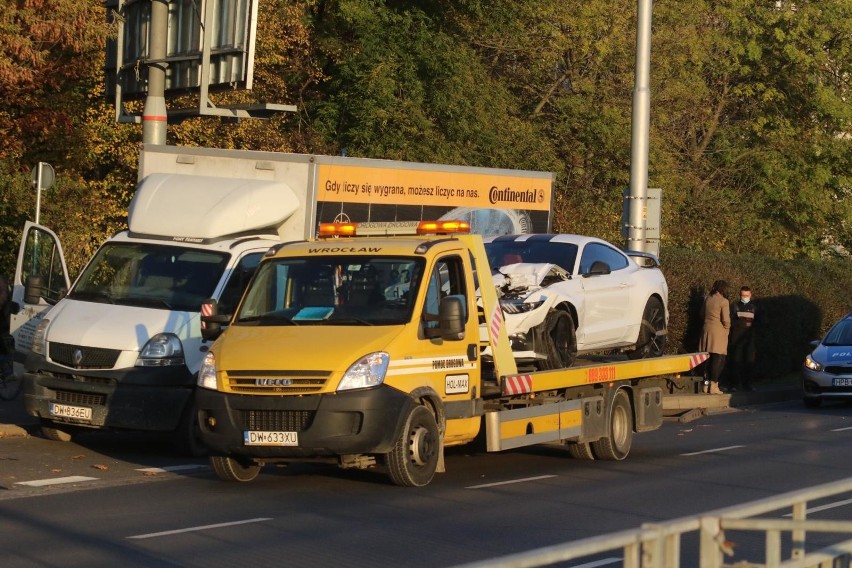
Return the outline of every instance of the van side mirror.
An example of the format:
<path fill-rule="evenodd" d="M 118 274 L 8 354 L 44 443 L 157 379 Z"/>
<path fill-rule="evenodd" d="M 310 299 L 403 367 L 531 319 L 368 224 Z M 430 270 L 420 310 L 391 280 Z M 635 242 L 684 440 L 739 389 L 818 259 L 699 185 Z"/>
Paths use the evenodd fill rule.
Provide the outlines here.
<path fill-rule="evenodd" d="M 27 304 L 31 304 L 36 305 L 40 303 L 44 290 L 44 286 L 42 277 L 38 275 L 31 275 L 26 278 L 24 293 L 24 302 Z"/>
<path fill-rule="evenodd" d="M 203 339 L 209 341 L 215 340 L 222 333 L 222 325 L 229 323 L 231 318 L 227 315 L 219 315 L 218 302 L 215 298 L 210 298 L 203 301 L 201 305 L 201 334 Z"/>
<path fill-rule="evenodd" d="M 10 309 L 10 314 L 14 315 L 19 313 L 21 308 L 20 304 L 19 303 L 15 301 L 11 301 L 9 305 Z"/>
<path fill-rule="evenodd" d="M 466 316 L 466 307 L 464 295 L 450 295 L 441 299 L 439 307 L 439 312 L 438 316 L 439 324 L 438 328 L 440 332 L 441 337 L 448 340 L 459 340 L 464 339 L 464 335 Z"/>

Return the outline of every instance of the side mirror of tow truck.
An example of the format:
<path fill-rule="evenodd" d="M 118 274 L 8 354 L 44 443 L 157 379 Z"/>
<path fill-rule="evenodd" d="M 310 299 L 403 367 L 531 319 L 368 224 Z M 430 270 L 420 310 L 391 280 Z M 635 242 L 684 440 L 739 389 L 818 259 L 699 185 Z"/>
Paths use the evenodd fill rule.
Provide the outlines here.
<path fill-rule="evenodd" d="M 458 295 L 450 295 L 441 299 L 439 306 L 439 312 L 438 316 L 439 324 L 438 328 L 442 338 L 448 340 L 459 340 L 464 339 L 464 331 L 466 315 L 465 312 L 465 300 L 464 296 Z"/>

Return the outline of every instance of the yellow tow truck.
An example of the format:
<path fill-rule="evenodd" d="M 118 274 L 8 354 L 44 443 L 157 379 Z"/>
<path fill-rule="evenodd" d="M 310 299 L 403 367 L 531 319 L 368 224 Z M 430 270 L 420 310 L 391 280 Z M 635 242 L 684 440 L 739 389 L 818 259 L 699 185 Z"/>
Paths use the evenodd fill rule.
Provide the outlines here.
<path fill-rule="evenodd" d="M 426 486 L 444 467 L 444 448 L 473 442 L 484 423 L 488 452 L 546 443 L 564 444 L 572 456 L 583 459 L 621 460 L 628 456 L 634 433 L 658 429 L 663 421 L 662 401 L 666 378 L 694 368 L 707 357 L 702 353 L 538 371 L 519 370 L 514 360 L 482 239 L 469 233 L 464 221 L 353 223 L 321 224 L 318 239 L 280 244 L 267 251 L 234 315 L 218 314 L 214 299 L 202 306 L 203 335 L 208 341 L 216 338 L 199 371 L 196 401 L 202 440 L 209 450 L 211 466 L 223 481 L 251 481 L 268 462 L 330 459 L 345 468 L 384 467 L 392 482 L 404 486 Z"/>

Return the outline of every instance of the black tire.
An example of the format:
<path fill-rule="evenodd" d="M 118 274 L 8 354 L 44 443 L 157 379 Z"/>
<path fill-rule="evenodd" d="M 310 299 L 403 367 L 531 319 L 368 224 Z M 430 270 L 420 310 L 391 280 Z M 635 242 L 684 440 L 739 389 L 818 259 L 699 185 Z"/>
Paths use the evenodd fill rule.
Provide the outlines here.
<path fill-rule="evenodd" d="M 573 320 L 569 312 L 562 310 L 551 310 L 542 324 L 541 335 L 547 349 L 547 359 L 538 363 L 539 370 L 568 368 L 575 362 L 577 350 L 575 328 Z"/>
<path fill-rule="evenodd" d="M 817 408 L 821 406 L 822 402 L 822 398 L 813 398 L 807 397 L 809 398 L 803 398 L 803 403 L 806 407 L 811 408 Z"/>
<path fill-rule="evenodd" d="M 61 442 L 68 442 L 72 441 L 73 435 L 69 430 L 60 428 L 53 422 L 46 420 L 41 420 L 40 431 L 44 437 L 50 440 Z"/>
<path fill-rule="evenodd" d="M 666 330 L 665 310 L 662 303 L 657 297 L 651 297 L 648 301 L 644 310 L 642 321 L 635 349 L 628 351 L 627 356 L 631 359 L 638 359 L 662 356 L 667 339 Z"/>
<path fill-rule="evenodd" d="M 619 461 L 625 459 L 629 453 L 632 444 L 633 432 L 633 421 L 631 405 L 627 393 L 620 389 L 613 398 L 610 416 L 609 432 L 607 436 L 591 443 L 591 449 L 596 459 L 600 460 Z"/>
<path fill-rule="evenodd" d="M 566 449 L 572 458 L 580 460 L 593 460 L 595 459 L 589 443 L 570 442 L 566 444 Z"/>
<path fill-rule="evenodd" d="M 210 456 L 209 461 L 212 468 L 216 474 L 221 480 L 231 482 L 249 482 L 255 479 L 259 475 L 262 465 L 253 462 L 245 464 L 231 457 L 225 456 Z"/>
<path fill-rule="evenodd" d="M 389 476 L 395 485 L 409 487 L 421 487 L 427 485 L 432 479 L 436 471 L 439 455 L 440 436 L 435 418 L 425 406 L 416 406 L 410 412 L 391 452 L 387 454 L 386 459 Z"/>
<path fill-rule="evenodd" d="M 207 455 L 207 449 L 202 441 L 196 408 L 193 398 L 188 403 L 180 419 L 178 426 L 172 435 L 172 446 L 175 452 L 179 455 L 195 457 L 199 457 Z"/>

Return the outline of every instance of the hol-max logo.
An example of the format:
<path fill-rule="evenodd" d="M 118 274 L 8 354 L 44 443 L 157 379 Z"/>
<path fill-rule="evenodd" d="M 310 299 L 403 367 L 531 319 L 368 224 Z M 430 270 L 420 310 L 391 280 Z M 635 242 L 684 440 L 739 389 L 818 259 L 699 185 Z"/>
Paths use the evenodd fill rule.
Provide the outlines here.
<path fill-rule="evenodd" d="M 543 203 L 545 198 L 543 189 L 519 190 L 514 190 L 510 187 L 502 188 L 493 185 L 489 191 L 489 200 L 491 204 L 496 204 L 500 202 L 513 203 Z"/>

